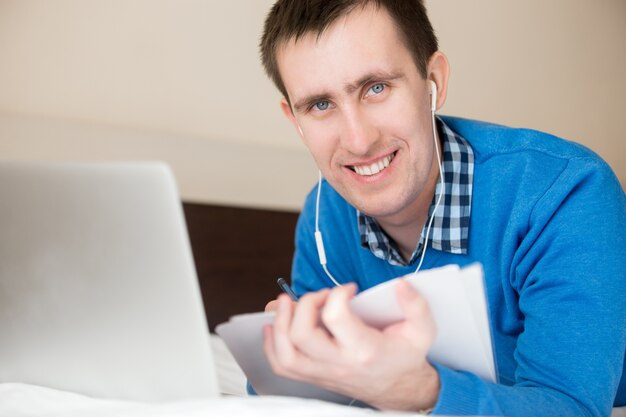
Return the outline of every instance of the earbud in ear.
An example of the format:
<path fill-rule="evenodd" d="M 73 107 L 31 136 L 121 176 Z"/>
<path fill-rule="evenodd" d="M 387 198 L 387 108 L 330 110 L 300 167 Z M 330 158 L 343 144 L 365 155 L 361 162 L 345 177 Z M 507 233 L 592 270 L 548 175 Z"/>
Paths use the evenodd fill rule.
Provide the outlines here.
<path fill-rule="evenodd" d="M 430 85 L 431 105 L 431 111 L 434 112 L 436 111 L 437 97 L 437 87 L 435 82 L 431 80 L 429 80 Z"/>
<path fill-rule="evenodd" d="M 301 136 L 304 137 L 304 135 L 302 129 L 298 123 L 297 128 Z"/>

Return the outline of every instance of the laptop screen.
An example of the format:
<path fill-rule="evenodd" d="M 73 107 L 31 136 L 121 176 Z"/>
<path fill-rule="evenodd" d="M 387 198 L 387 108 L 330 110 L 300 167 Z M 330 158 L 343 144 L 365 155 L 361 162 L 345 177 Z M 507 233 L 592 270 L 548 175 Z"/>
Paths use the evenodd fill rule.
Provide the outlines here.
<path fill-rule="evenodd" d="M 77 392 L 93 396 L 148 401 L 165 401 L 218 395 L 216 375 L 210 349 L 208 331 L 180 201 L 172 172 L 165 164 L 148 162 L 118 163 L 74 163 L 0 162 L 0 335 L 0 382 L 21 382 Z"/>

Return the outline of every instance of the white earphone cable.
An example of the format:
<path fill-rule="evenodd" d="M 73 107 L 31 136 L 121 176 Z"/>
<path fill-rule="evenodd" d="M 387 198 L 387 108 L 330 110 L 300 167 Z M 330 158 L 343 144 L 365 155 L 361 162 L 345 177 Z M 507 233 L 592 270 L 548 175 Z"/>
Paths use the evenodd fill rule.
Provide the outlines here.
<path fill-rule="evenodd" d="M 427 231 L 424 241 L 420 261 L 414 273 L 417 273 L 420 269 L 422 265 L 424 258 L 431 228 L 437 210 L 440 204 L 442 197 L 445 193 L 445 185 L 443 177 L 443 172 L 440 153 L 439 148 L 438 140 L 436 132 L 436 124 L 434 112 L 431 112 L 432 126 L 436 152 L 439 169 L 440 185 L 440 190 L 439 195 L 428 224 Z"/>
<path fill-rule="evenodd" d="M 319 228 L 319 209 L 321 190 L 322 180 L 322 176 L 321 171 L 317 171 L 319 172 L 316 202 L 315 230 L 315 237 L 318 254 L 320 263 L 323 269 L 335 286 L 342 286 L 334 277 L 329 271 L 327 267 L 327 261 L 321 232 Z"/>

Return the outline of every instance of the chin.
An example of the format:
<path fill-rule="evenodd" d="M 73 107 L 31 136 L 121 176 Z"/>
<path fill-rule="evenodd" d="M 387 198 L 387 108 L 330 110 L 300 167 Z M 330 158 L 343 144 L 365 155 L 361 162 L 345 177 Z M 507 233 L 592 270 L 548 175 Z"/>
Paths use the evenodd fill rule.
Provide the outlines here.
<path fill-rule="evenodd" d="M 384 204 L 386 203 L 382 201 L 374 204 L 353 204 L 360 212 L 376 219 L 381 218 L 392 216 L 398 212 L 398 207 L 390 207 L 389 204 Z"/>
<path fill-rule="evenodd" d="M 388 188 L 385 190 L 374 191 L 366 193 L 358 192 L 347 187 L 341 189 L 335 188 L 343 197 L 347 202 L 362 213 L 376 219 L 390 217 L 395 215 L 402 211 L 402 209 L 408 205 L 405 193 L 395 188 Z"/>

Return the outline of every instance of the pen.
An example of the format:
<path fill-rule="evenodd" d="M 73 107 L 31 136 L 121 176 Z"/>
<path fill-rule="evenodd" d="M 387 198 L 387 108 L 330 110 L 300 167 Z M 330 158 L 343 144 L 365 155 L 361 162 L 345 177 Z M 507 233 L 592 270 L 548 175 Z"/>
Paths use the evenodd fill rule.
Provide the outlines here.
<path fill-rule="evenodd" d="M 277 278 L 277 283 L 281 290 L 288 295 L 294 301 L 298 301 L 298 298 L 291 288 L 283 278 Z"/>

